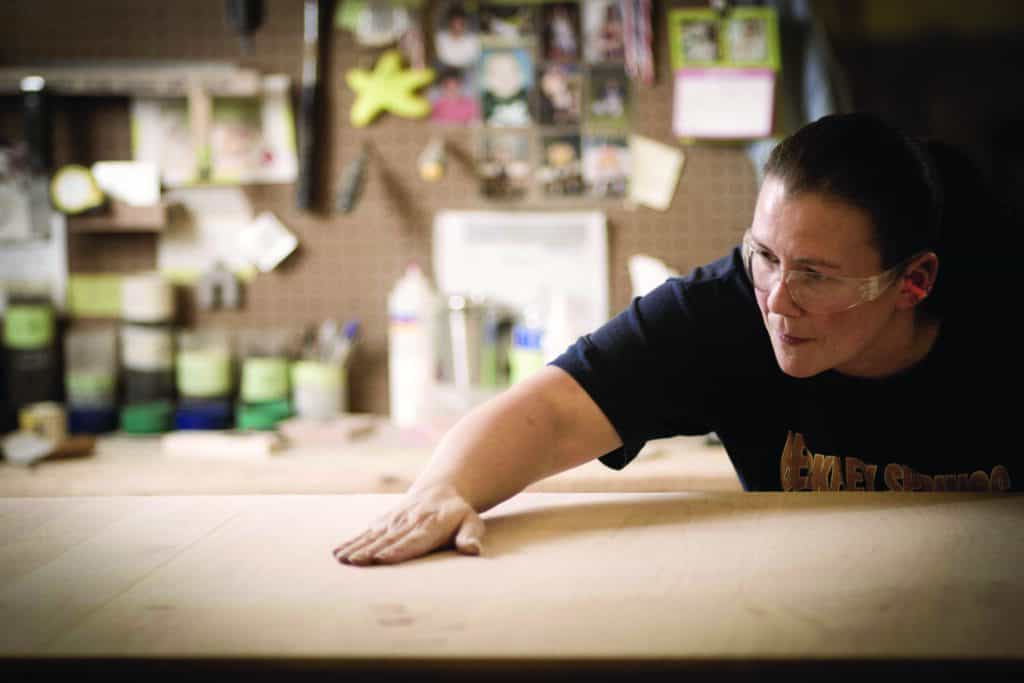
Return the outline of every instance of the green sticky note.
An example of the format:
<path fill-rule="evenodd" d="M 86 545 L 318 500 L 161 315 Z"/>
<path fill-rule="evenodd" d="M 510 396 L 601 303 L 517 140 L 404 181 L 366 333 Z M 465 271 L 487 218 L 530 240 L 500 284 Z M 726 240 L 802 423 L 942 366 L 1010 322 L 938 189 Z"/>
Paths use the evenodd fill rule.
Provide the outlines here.
<path fill-rule="evenodd" d="M 117 318 L 121 315 L 121 279 L 120 275 L 100 274 L 74 274 L 69 277 L 67 296 L 67 303 L 68 311 L 71 316 L 82 317 Z"/>

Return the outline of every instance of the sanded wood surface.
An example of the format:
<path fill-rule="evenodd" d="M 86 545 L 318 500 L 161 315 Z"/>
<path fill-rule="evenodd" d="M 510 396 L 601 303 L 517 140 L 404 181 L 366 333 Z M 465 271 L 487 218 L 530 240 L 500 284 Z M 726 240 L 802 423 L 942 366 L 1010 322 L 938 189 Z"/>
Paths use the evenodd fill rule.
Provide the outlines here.
<path fill-rule="evenodd" d="M 199 495 L 208 494 L 403 493 L 430 459 L 430 445 L 405 443 L 381 428 L 378 434 L 366 439 L 329 445 L 288 446 L 268 457 L 236 457 L 229 454 L 169 454 L 163 451 L 159 437 L 101 437 L 92 456 L 73 460 L 44 461 L 30 469 L 0 461 L 0 496 Z M 530 490 L 552 492 L 596 492 L 740 491 L 742 486 L 722 446 L 707 445 L 701 437 L 678 437 L 649 443 L 633 463 L 619 472 L 594 461 L 534 484 Z"/>
<path fill-rule="evenodd" d="M 1024 497 L 965 494 L 690 494 L 522 494 L 488 512 L 484 556 L 468 557 L 445 551 L 399 566 L 359 568 L 336 564 L 329 549 L 397 501 L 395 495 L 45 498 L 0 498 L 0 657 L 73 657 L 395 660 L 565 659 L 695 661 L 883 659 L 1020 663 L 1024 657 Z"/>

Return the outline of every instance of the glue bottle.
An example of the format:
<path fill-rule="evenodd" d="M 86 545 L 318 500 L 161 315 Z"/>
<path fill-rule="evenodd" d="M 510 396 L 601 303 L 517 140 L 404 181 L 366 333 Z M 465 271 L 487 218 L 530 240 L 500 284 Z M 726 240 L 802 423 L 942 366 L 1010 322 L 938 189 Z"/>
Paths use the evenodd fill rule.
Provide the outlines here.
<path fill-rule="evenodd" d="M 435 325 L 438 299 L 428 279 L 417 263 L 410 263 L 388 297 L 389 330 L 388 339 L 389 361 L 389 395 L 391 421 L 399 427 L 407 427 L 422 422 L 425 418 L 436 380 Z"/>

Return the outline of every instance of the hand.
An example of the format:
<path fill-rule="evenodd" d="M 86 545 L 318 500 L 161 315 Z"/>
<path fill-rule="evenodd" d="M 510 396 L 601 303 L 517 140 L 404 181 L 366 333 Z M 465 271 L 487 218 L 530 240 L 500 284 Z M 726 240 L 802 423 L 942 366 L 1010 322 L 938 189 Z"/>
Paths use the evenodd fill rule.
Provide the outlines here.
<path fill-rule="evenodd" d="M 353 565 L 386 564 L 397 563 L 423 555 L 443 546 L 455 545 L 456 550 L 465 554 L 478 555 L 482 552 L 481 540 L 484 533 L 484 524 L 474 509 L 450 485 L 408 494 L 401 504 L 372 523 L 367 530 L 334 549 L 333 554 L 339 562 Z"/>

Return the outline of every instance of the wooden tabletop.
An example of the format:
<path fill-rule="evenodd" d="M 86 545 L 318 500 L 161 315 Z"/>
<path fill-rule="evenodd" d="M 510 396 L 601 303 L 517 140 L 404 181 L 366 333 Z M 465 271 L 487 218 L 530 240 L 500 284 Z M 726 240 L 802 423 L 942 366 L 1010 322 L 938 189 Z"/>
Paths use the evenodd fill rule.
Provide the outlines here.
<path fill-rule="evenodd" d="M 45 460 L 30 468 L 0 461 L 0 496 L 198 495 L 217 494 L 400 493 L 406 490 L 430 458 L 433 440 L 408 438 L 382 425 L 366 438 L 306 443 L 283 441 L 284 447 L 267 456 L 237 455 L 211 447 L 204 452 L 170 452 L 163 447 L 165 438 L 116 435 L 100 437 L 91 456 L 64 460 Z M 723 446 L 707 443 L 703 437 L 678 437 L 649 442 L 634 462 L 621 471 L 611 470 L 596 460 L 535 484 L 530 490 L 548 492 L 602 492 L 741 491 L 741 485 Z"/>
<path fill-rule="evenodd" d="M 481 558 L 442 552 L 403 565 L 360 568 L 336 564 L 330 550 L 398 500 L 395 495 L 160 496 L 138 497 L 0 498 L 0 665 L 37 671 L 49 664 L 81 672 L 83 666 L 137 667 L 157 661 L 168 671 L 220 662 L 265 672 L 302 663 L 332 671 L 353 667 L 385 673 L 414 665 L 466 672 L 483 663 L 500 663 L 506 672 L 543 671 L 545 666 L 601 666 L 606 673 L 619 665 L 736 673 L 735 664 L 808 670 L 862 671 L 856 665 L 924 671 L 1024 673 L 1024 498 L 1014 495 L 845 493 L 525 494 L 490 510 Z"/>

